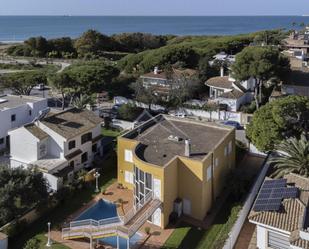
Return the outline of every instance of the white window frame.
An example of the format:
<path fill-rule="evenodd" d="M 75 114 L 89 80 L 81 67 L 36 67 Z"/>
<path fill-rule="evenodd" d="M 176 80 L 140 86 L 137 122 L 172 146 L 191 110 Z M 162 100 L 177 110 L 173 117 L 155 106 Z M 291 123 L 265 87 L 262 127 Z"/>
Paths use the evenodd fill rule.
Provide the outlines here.
<path fill-rule="evenodd" d="M 216 158 L 215 161 L 215 166 L 218 167 L 219 165 L 219 158 Z"/>
<path fill-rule="evenodd" d="M 125 182 L 128 183 L 133 184 L 134 183 L 133 176 L 133 172 L 127 171 L 125 171 Z"/>
<path fill-rule="evenodd" d="M 228 154 L 228 146 L 225 146 L 224 151 L 224 156 L 227 156 Z"/>
<path fill-rule="evenodd" d="M 133 162 L 133 155 L 132 150 L 129 150 L 125 149 L 125 153 L 124 158 L 126 162 L 134 163 Z"/>
<path fill-rule="evenodd" d="M 228 145 L 228 154 L 231 154 L 232 152 L 232 141 L 230 141 Z"/>
<path fill-rule="evenodd" d="M 209 181 L 212 177 L 212 166 L 210 165 L 207 169 L 207 181 Z"/>

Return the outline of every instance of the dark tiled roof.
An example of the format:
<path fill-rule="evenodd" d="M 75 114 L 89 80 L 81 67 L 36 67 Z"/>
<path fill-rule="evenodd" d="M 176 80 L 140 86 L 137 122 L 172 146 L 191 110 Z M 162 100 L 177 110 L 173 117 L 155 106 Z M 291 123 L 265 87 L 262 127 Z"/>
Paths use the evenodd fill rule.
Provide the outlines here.
<path fill-rule="evenodd" d="M 182 75 L 185 76 L 189 76 L 189 77 L 194 75 L 198 72 L 196 70 L 190 69 L 185 69 L 181 70 L 177 69 L 173 69 L 173 77 L 181 77 Z M 166 73 L 164 71 L 160 71 L 156 74 L 153 72 L 147 73 L 141 76 L 141 77 L 146 78 L 165 79 L 166 80 L 167 78 Z"/>
<path fill-rule="evenodd" d="M 91 111 L 87 110 L 79 110 L 74 108 L 69 110 L 59 113 L 49 115 L 41 121 L 45 125 L 63 137 L 69 139 L 86 132 L 92 129 L 98 125 L 103 121 Z"/>
<path fill-rule="evenodd" d="M 100 135 L 92 139 L 92 143 L 96 143 L 97 142 L 103 138 L 103 136 L 101 133 Z"/>
<path fill-rule="evenodd" d="M 219 97 L 223 98 L 234 99 L 238 99 L 244 95 L 244 93 L 235 89 L 234 89 L 231 91 L 225 92 L 220 95 Z"/>
<path fill-rule="evenodd" d="M 80 149 L 77 149 L 77 150 L 71 153 L 66 156 L 65 155 L 66 160 L 70 160 L 79 155 L 83 153 L 82 152 Z"/>
<path fill-rule="evenodd" d="M 24 126 L 25 128 L 26 129 L 33 135 L 40 140 L 42 140 L 48 137 L 49 137 L 49 135 L 37 126 L 36 125 L 32 123 L 33 124 L 29 124 Z"/>
<path fill-rule="evenodd" d="M 221 77 L 220 76 L 216 77 L 213 77 L 206 81 L 206 85 L 216 87 L 218 88 L 231 89 L 233 88 L 232 83 L 233 82 L 229 80 L 229 76 L 225 76 Z"/>

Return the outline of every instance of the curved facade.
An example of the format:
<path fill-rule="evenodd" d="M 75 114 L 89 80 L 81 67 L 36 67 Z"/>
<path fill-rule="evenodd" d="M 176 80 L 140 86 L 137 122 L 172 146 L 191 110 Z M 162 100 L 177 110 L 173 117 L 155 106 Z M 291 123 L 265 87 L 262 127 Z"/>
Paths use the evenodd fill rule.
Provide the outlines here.
<path fill-rule="evenodd" d="M 162 227 L 166 227 L 169 222 L 169 217 L 172 212 L 176 210 L 179 214 L 183 213 L 196 219 L 202 220 L 210 209 L 216 197 L 218 197 L 223 187 L 226 174 L 234 168 L 235 158 L 235 133 L 234 129 L 217 125 L 197 122 L 183 119 L 181 120 L 160 115 L 132 131 L 118 138 L 118 182 L 132 190 L 134 194 L 135 203 L 151 192 L 162 201 L 163 206 L 155 212 L 152 218 L 153 223 Z M 180 139 L 172 141 L 166 135 L 170 133 L 174 134 L 178 132 L 186 135 L 186 139 L 192 140 L 192 147 L 190 156 L 185 156 L 183 152 L 185 151 L 184 142 Z M 211 134 L 199 134 L 204 131 L 213 133 Z M 212 139 L 208 141 L 201 141 L 208 137 Z M 199 131 L 196 138 L 194 132 Z M 179 205 L 175 204 L 176 198 L 178 202 Z M 174 127 L 174 130 L 169 127 Z"/>

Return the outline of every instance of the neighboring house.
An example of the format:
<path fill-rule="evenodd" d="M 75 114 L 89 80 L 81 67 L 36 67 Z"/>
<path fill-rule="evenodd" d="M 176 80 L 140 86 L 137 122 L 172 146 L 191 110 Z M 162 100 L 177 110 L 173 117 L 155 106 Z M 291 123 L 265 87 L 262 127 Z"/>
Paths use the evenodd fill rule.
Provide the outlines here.
<path fill-rule="evenodd" d="M 176 69 L 172 69 L 172 71 L 171 75 L 167 75 L 166 71 L 159 70 L 158 67 L 155 67 L 154 71 L 140 76 L 144 88 L 151 88 L 154 93 L 166 99 L 168 99 L 169 95 L 170 95 L 171 91 L 180 86 L 176 83 L 179 81 L 180 82 L 184 78 L 189 81 L 188 84 L 193 83 L 196 79 L 197 71 L 192 69 L 182 69 L 184 70 Z"/>
<path fill-rule="evenodd" d="M 282 83 L 281 90 L 282 94 L 287 95 L 296 95 L 305 96 L 309 97 L 309 69 L 307 68 L 304 68 L 300 69 L 292 69 L 291 74 L 290 72 L 290 77 Z"/>
<path fill-rule="evenodd" d="M 226 104 L 228 107 L 227 111 L 234 111 L 234 112 L 238 111 L 241 105 L 247 104 L 251 102 L 253 98 L 253 93 L 255 86 L 255 79 L 251 78 L 245 81 L 239 82 L 229 76 L 223 76 L 223 72 L 221 70 L 221 76 L 214 77 L 209 79 L 205 84 L 210 87 L 209 96 L 212 100 L 220 104 Z"/>
<path fill-rule="evenodd" d="M 270 178 L 265 179 L 248 218 L 250 222 L 256 225 L 256 240 L 258 249 L 309 249 L 309 227 L 307 211 L 309 196 L 309 179 L 292 173 L 285 176 L 284 179 L 280 179 L 274 180 Z"/>
<path fill-rule="evenodd" d="M 62 185 L 65 179 L 71 180 L 74 172 L 86 167 L 90 167 L 93 160 L 96 155 L 103 155 L 103 150 L 101 144 L 102 135 L 101 134 L 101 119 L 96 116 L 93 112 L 86 110 L 71 109 L 58 113 L 48 114 L 46 117 L 24 126 L 13 130 L 9 131 L 11 146 L 11 167 L 25 166 L 26 167 L 30 165 L 35 166 L 43 172 L 49 183 L 52 190 L 57 191 Z"/>
<path fill-rule="evenodd" d="M 308 57 L 309 51 L 309 32 L 307 29 L 304 34 L 301 34 L 297 32 L 293 32 L 286 40 L 285 38 L 283 45 L 284 43 L 285 48 L 291 50 L 299 50 L 303 51 L 303 56 Z"/>
<path fill-rule="evenodd" d="M 228 65 L 233 64 L 235 61 L 235 55 L 231 55 L 227 54 L 225 52 L 221 52 L 213 56 L 213 60 L 208 63 L 212 66 L 217 62 L 222 63 L 226 63 Z"/>
<path fill-rule="evenodd" d="M 163 115 L 158 115 L 137 128 L 118 137 L 118 182 L 133 191 L 132 195 L 134 206 L 150 195 L 160 200 L 163 205 L 147 215 L 150 221 L 154 224 L 164 228 L 168 225 L 172 213 L 179 216 L 183 214 L 198 220 L 203 220 L 224 188 L 227 174 L 235 167 L 235 129 L 218 124 L 195 121 L 183 118 L 179 118 Z"/>
<path fill-rule="evenodd" d="M 31 122 L 38 116 L 41 111 L 47 108 L 47 99 L 30 96 L 5 95 L 4 95 L 0 95 L 0 151 L 5 149 L 9 150 L 10 146 L 8 132 L 10 130 Z"/>

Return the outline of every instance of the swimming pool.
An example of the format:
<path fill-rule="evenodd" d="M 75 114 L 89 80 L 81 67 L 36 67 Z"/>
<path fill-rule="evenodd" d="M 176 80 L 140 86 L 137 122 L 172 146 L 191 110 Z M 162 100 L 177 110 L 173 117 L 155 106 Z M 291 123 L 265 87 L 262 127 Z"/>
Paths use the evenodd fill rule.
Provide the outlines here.
<path fill-rule="evenodd" d="M 104 199 L 100 199 L 98 202 L 86 210 L 74 220 L 77 221 L 91 219 L 99 221 L 100 220 L 105 219 L 118 217 L 116 204 L 113 203 L 105 200 Z"/>
<path fill-rule="evenodd" d="M 98 221 L 103 219 L 116 218 L 118 217 L 116 204 L 113 203 L 103 199 L 100 199 L 99 201 L 79 215 L 78 217 L 74 219 L 74 221 L 78 221 L 90 219 L 96 220 Z M 117 247 L 117 238 L 118 237 L 115 236 L 106 238 L 102 239 L 98 240 L 103 243 L 108 244 L 114 247 Z M 141 234 L 137 233 L 135 235 L 130 238 L 130 246 L 134 245 L 135 244 L 139 241 L 141 240 L 142 236 Z M 127 242 L 126 239 L 119 237 L 119 249 L 126 249 Z"/>
<path fill-rule="evenodd" d="M 102 239 L 99 239 L 100 242 L 110 245 L 115 248 L 117 248 L 117 238 L 115 235 L 114 237 L 110 237 Z M 138 233 L 135 234 L 135 235 L 130 238 L 130 247 L 134 245 L 142 239 L 142 235 Z M 123 238 L 119 237 L 119 249 L 127 249 L 127 240 Z"/>

